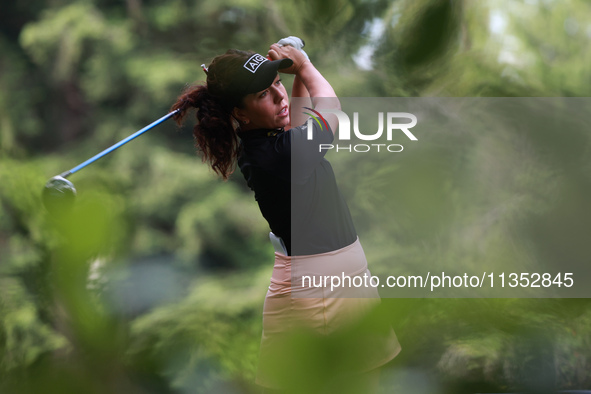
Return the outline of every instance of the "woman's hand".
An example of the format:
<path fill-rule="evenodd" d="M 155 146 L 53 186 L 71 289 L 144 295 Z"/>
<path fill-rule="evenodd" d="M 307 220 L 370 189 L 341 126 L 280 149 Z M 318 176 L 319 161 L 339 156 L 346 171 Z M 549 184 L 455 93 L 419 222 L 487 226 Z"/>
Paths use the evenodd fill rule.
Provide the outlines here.
<path fill-rule="evenodd" d="M 278 70 L 281 72 L 289 74 L 297 74 L 305 63 L 309 63 L 309 61 L 305 55 L 299 50 L 289 45 L 281 46 L 277 44 L 272 44 L 268 52 L 268 56 L 273 60 L 288 58 L 293 61 L 293 65 L 288 68 Z"/>

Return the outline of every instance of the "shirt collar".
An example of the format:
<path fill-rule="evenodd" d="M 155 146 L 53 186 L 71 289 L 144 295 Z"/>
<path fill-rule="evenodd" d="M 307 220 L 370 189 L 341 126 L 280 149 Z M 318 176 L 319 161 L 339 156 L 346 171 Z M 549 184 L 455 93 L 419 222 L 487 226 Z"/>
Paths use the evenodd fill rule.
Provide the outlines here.
<path fill-rule="evenodd" d="M 279 129 L 258 129 L 246 131 L 238 131 L 237 135 L 243 140 L 249 139 L 264 138 L 270 138 L 274 137 L 286 131 L 283 127 Z"/>

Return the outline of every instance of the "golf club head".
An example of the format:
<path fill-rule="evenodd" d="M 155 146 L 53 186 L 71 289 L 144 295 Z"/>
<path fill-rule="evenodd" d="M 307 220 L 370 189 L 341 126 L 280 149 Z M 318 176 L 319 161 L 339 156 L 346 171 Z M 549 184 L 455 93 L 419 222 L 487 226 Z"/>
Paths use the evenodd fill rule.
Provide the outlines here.
<path fill-rule="evenodd" d="M 68 213 L 72 208 L 75 202 L 76 190 L 73 183 L 61 176 L 55 176 L 48 181 L 43 189 L 42 198 L 44 206 L 49 213 L 53 215 L 62 215 Z"/>

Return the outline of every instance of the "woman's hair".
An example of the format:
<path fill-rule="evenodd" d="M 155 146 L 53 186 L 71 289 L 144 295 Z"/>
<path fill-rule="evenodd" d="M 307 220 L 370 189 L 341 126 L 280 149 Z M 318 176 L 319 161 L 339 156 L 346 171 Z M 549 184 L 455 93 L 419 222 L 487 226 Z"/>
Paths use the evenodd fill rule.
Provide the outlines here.
<path fill-rule="evenodd" d="M 202 153 L 203 161 L 208 163 L 214 171 L 226 180 L 233 171 L 236 160 L 239 153 L 239 142 L 238 137 L 234 129 L 232 113 L 234 107 L 241 107 L 243 97 L 236 96 L 235 89 L 230 82 L 238 67 L 242 67 L 246 60 L 255 53 L 230 49 L 225 54 L 215 57 L 207 70 L 207 80 L 206 85 L 195 85 L 187 87 L 178 98 L 171 110 L 181 110 L 173 117 L 180 126 L 191 108 L 197 108 L 196 115 L 197 123 L 193 129 L 196 148 Z"/>

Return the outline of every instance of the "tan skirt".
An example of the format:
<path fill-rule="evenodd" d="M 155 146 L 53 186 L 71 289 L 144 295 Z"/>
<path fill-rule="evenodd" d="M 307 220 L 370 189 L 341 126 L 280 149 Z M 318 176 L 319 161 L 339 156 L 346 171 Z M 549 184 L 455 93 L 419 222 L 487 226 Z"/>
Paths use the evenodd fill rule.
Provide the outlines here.
<path fill-rule="evenodd" d="M 269 388 L 283 388 L 303 379 L 330 379 L 333 373 L 363 373 L 381 366 L 394 358 L 400 351 L 400 346 L 393 330 L 385 317 L 376 312 L 381 300 L 376 288 L 366 284 L 371 276 L 361 243 L 357 239 L 353 244 L 335 251 L 309 256 L 286 256 L 276 252 L 271 282 L 265 300 L 263 314 L 263 329 L 256 383 Z M 326 372 L 318 371 L 326 367 Z"/>

